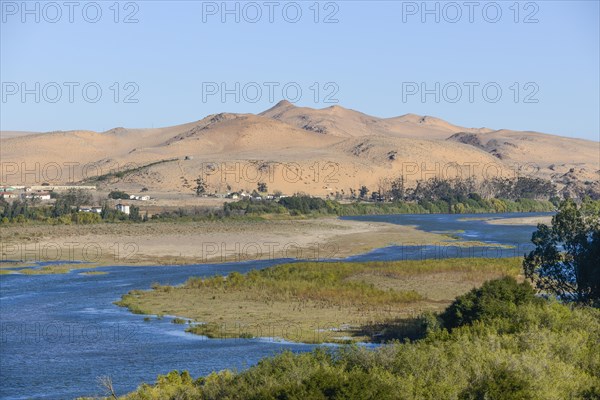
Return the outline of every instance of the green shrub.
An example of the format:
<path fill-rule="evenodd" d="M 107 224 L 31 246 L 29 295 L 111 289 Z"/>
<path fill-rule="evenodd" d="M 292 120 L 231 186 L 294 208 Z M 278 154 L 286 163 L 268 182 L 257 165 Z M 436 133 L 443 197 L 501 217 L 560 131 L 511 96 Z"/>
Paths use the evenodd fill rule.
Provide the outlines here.
<path fill-rule="evenodd" d="M 494 317 L 457 328 L 452 331 L 436 330 L 420 341 L 385 345 L 373 350 L 354 345 L 335 349 L 320 347 L 309 353 L 295 354 L 288 351 L 262 360 L 255 365 L 239 373 L 226 370 L 194 380 L 187 374 L 175 371 L 159 377 L 155 385 L 143 385 L 135 392 L 123 397 L 130 400 L 167 399 L 415 399 L 499 400 L 597 399 L 600 392 L 600 353 L 597 348 L 600 337 L 600 311 L 589 307 L 572 308 L 558 303 L 541 300 L 539 304 L 528 303 L 519 305 L 510 317 Z M 509 292 L 521 292 L 511 283 L 502 282 L 501 286 L 510 288 Z M 514 329 L 505 330 L 506 324 L 515 324 Z"/>
<path fill-rule="evenodd" d="M 108 198 L 113 199 L 126 199 L 126 200 L 130 199 L 130 195 L 125 192 L 121 191 L 112 191 L 108 194 Z"/>
<path fill-rule="evenodd" d="M 483 284 L 480 288 L 474 289 L 467 293 L 459 297 L 449 306 L 441 316 L 445 327 L 450 329 L 467 324 L 471 324 L 475 321 L 480 320 L 487 320 L 498 317 L 509 317 L 515 313 L 518 306 L 536 301 L 535 291 L 527 281 L 520 284 L 512 277 L 505 277 L 500 279 L 489 281 Z"/>

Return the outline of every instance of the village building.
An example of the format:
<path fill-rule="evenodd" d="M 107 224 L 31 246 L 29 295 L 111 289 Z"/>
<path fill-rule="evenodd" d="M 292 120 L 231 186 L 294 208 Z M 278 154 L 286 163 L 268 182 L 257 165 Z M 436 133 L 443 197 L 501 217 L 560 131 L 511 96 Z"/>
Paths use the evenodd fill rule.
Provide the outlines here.
<path fill-rule="evenodd" d="M 20 197 L 16 193 L 8 191 L 3 191 L 5 192 L 0 192 L 0 198 L 7 199 L 16 198 Z"/>
<path fill-rule="evenodd" d="M 49 192 L 27 192 L 20 195 L 24 199 L 29 199 L 46 200 L 50 200 L 51 196 Z"/>
<path fill-rule="evenodd" d="M 119 211 L 124 213 L 128 215 L 130 214 L 130 206 L 119 203 L 119 204 L 116 205 L 116 209 Z"/>

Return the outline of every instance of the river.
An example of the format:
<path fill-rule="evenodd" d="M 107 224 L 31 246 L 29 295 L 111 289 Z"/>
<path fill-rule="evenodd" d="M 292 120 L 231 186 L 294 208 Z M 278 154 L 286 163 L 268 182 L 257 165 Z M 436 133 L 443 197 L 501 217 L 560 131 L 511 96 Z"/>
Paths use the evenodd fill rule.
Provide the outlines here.
<path fill-rule="evenodd" d="M 142 382 L 153 383 L 158 375 L 175 369 L 187 370 L 195 377 L 226 368 L 243 369 L 263 358 L 286 349 L 294 351 L 310 351 L 313 345 L 284 342 L 270 338 L 244 339 L 212 339 L 184 332 L 185 326 L 171 323 L 172 318 L 153 318 L 149 321 L 113 304 L 123 294 L 133 289 L 147 289 L 155 282 L 174 285 L 182 283 L 191 276 L 225 275 L 234 271 L 243 273 L 290 260 L 270 260 L 237 263 L 178 266 L 112 266 L 93 269 L 109 273 L 102 275 L 85 275 L 85 265 L 67 274 L 43 275 L 26 275 L 20 274 L 0 275 L 0 399 L 63 399 L 104 394 L 98 384 L 98 376 L 112 376 L 116 392 L 121 395 L 133 390 Z M 518 256 L 530 249 L 529 239 L 536 227 L 524 225 L 490 225 L 476 218 L 508 218 L 549 214 L 535 213 L 531 214 L 423 215 L 399 215 L 344 217 L 353 219 L 414 225 L 425 231 L 451 233 L 462 240 L 476 240 L 490 245 L 469 247 L 441 243 L 429 246 L 415 246 L 408 243 L 398 246 L 391 246 L 347 259 L 355 261 L 487 256 L 492 257 Z"/>

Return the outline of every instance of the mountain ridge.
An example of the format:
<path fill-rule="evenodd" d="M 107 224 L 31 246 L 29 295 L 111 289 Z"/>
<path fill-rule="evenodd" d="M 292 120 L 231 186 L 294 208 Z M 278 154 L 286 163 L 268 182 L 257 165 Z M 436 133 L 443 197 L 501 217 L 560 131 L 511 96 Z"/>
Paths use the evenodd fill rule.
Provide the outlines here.
<path fill-rule="evenodd" d="M 338 191 L 347 191 L 363 185 L 374 187 L 380 180 L 405 175 L 408 182 L 430 177 L 433 171 L 441 174 L 448 165 L 494 165 L 500 176 L 516 175 L 526 167 L 536 176 L 566 185 L 574 181 L 579 185 L 597 185 L 600 166 L 600 143 L 583 139 L 568 138 L 537 132 L 500 129 L 462 127 L 436 117 L 405 114 L 397 117 L 381 118 L 336 105 L 320 109 L 296 106 L 286 101 L 282 101 L 260 113 L 217 113 L 189 123 L 159 128 L 136 129 L 119 127 L 102 132 L 79 130 L 15 135 L 1 139 L 0 155 L 3 162 L 30 165 L 57 163 L 145 165 L 164 159 L 178 158 L 186 162 L 157 164 L 149 169 L 149 176 L 158 177 L 155 182 L 148 178 L 133 176 L 121 184 L 132 188 L 151 187 L 155 190 L 181 192 L 190 190 L 180 182 L 194 180 L 208 162 L 223 163 L 230 162 L 299 165 L 304 173 L 303 179 L 293 182 L 284 177 L 272 178 L 269 187 L 289 193 L 302 192 L 323 196 Z M 308 176 L 313 165 L 337 165 L 337 181 L 324 182 Z M 15 175 L 3 170 L 0 178 L 3 184 L 17 184 Z M 252 189 L 257 183 L 243 177 L 236 184 L 242 189 Z M 213 183 L 214 190 L 219 191 L 225 182 Z M 418 174 L 407 169 L 409 165 L 418 167 Z M 53 183 L 66 183 L 65 177 L 59 177 Z M 478 179 L 491 178 L 480 173 Z M 84 178 L 81 171 L 77 178 Z"/>

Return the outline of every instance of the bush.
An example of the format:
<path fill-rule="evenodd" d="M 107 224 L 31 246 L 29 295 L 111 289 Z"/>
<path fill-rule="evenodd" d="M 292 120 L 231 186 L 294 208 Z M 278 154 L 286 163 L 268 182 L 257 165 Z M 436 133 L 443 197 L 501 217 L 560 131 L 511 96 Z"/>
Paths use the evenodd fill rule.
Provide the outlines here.
<path fill-rule="evenodd" d="M 412 399 L 504 400 L 598 399 L 600 384 L 600 353 L 596 350 L 600 337 L 600 311 L 588 307 L 572 308 L 558 303 L 543 301 L 538 304 L 518 305 L 512 318 L 495 318 L 458 328 L 449 333 L 444 330 L 434 332 L 424 339 L 416 342 L 396 343 L 372 350 L 359 346 L 349 346 L 336 349 L 318 348 L 309 353 L 295 354 L 289 351 L 263 360 L 248 369 L 238 373 L 226 370 L 194 380 L 187 374 L 175 371 L 159 377 L 155 385 L 143 385 L 135 392 L 124 397 L 129 400 L 170 399 Z M 531 321 L 522 331 L 512 329 L 510 333 L 503 332 L 501 326 L 524 320 Z M 521 291 L 514 282 L 500 282 L 499 286 L 517 294 Z"/>
<path fill-rule="evenodd" d="M 111 191 L 108 195 L 109 198 L 114 199 L 130 199 L 130 195 L 122 191 Z"/>
<path fill-rule="evenodd" d="M 501 366 L 488 373 L 487 373 L 476 380 L 460 394 L 459 400 L 478 400 L 483 399 L 506 400 L 528 400 L 536 398 L 531 382 L 528 382 L 521 374 L 507 366 Z"/>
<path fill-rule="evenodd" d="M 94 224 L 102 222 L 101 216 L 99 214 L 90 212 L 78 212 L 75 214 L 73 214 L 72 220 L 77 224 Z"/>
<path fill-rule="evenodd" d="M 518 306 L 534 302 L 537 300 L 534 290 L 528 282 L 517 283 L 515 279 L 510 276 L 499 279 L 486 282 L 481 288 L 474 289 L 458 298 L 441 314 L 441 318 L 446 328 L 451 329 L 468 324 L 472 324 L 475 321 L 482 320 L 486 321 L 498 317 L 509 317 L 515 313 Z"/>

